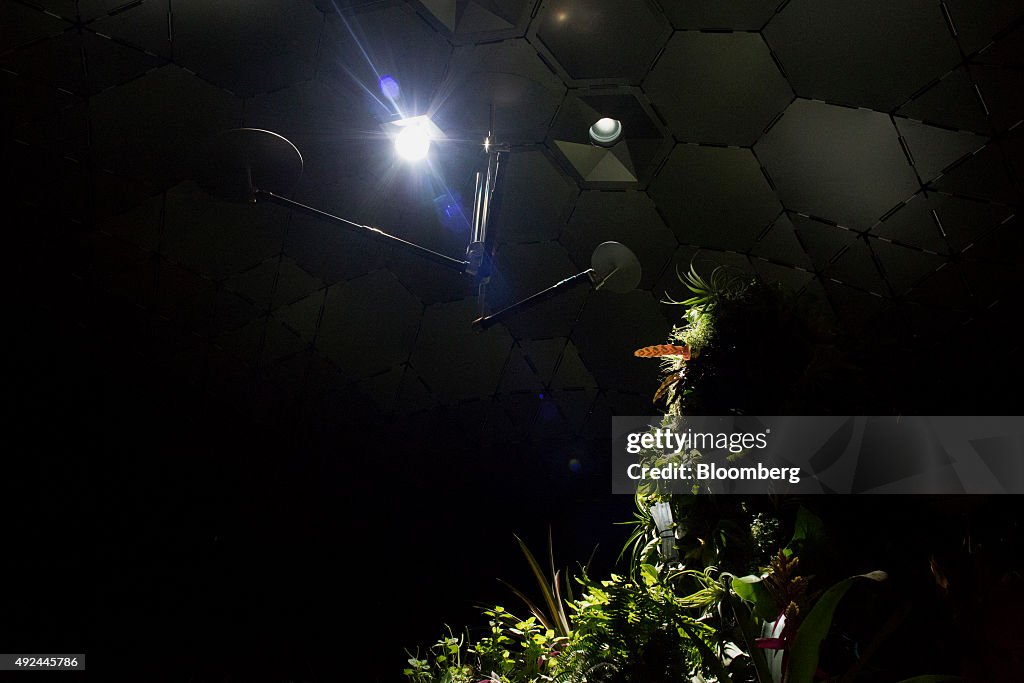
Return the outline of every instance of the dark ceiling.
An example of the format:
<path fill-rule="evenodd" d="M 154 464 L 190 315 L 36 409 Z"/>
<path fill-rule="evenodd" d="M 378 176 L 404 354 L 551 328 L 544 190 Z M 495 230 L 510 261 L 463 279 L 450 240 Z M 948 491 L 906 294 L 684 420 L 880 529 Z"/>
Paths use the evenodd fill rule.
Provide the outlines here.
<path fill-rule="evenodd" d="M 658 302 L 682 292 L 674 271 L 701 259 L 729 264 L 815 301 L 848 332 L 878 320 L 911 320 L 921 335 L 969 322 L 1002 298 L 1019 271 L 1019 208 L 1024 180 L 1021 1 L 813 2 L 672 2 L 498 1 L 349 2 L 278 0 L 244 3 L 37 0 L 3 3 L 2 79 L 9 103 L 4 121 L 20 182 L 17 193 L 33 210 L 56 219 L 39 246 L 74 241 L 48 275 L 137 307 L 139 346 L 182 377 L 216 376 L 233 396 L 266 397 L 250 411 L 264 419 L 298 396 L 337 385 L 363 394 L 385 412 L 407 413 L 470 401 L 499 405 L 519 393 L 548 392 L 571 431 L 583 429 L 597 402 L 650 394 L 657 368 L 630 356 L 633 348 L 663 340 L 679 311 Z M 470 197 L 476 147 L 494 103 L 498 136 L 512 144 L 497 224 L 497 274 L 487 294 L 492 310 L 589 266 L 590 251 L 606 239 L 633 247 L 644 268 L 640 291 L 624 296 L 576 291 L 479 336 L 468 332 L 477 304 L 473 287 L 458 277 L 272 206 L 228 206 L 207 195 L 190 180 L 208 137 L 238 125 L 271 129 L 293 140 L 306 159 L 295 198 L 460 257 L 468 240 L 465 223 L 444 218 L 438 196 Z M 385 108 L 376 80 L 387 73 L 399 81 L 404 112 L 428 113 L 452 139 L 432 159 L 433 172 L 398 165 L 378 130 Z M 609 152 L 586 145 L 587 126 L 604 113 L 624 120 L 626 141 Z"/>
<path fill-rule="evenodd" d="M 517 464 L 496 458 L 486 466 L 527 497 L 531 480 L 591 476 L 595 493 L 607 491 L 604 473 L 579 444 L 607 438 L 611 414 L 646 414 L 657 382 L 657 364 L 631 357 L 635 347 L 663 342 L 681 310 L 660 302 L 684 293 L 674 272 L 691 264 L 724 263 L 793 292 L 861 343 L 882 331 L 910 352 L 945 344 L 941 363 L 963 368 L 962 345 L 970 338 L 974 363 L 991 363 L 973 390 L 1000 379 L 999 366 L 1018 367 L 1019 337 L 1005 332 L 1018 315 L 1024 233 L 1019 218 L 1024 190 L 1024 10 L 1022 0 L 688 0 L 453 0 L 395 1 L 9 0 L 0 4 L 0 77 L 4 98 L 9 298 L 19 308 L 8 320 L 22 403 L 59 416 L 75 414 L 100 447 L 116 432 L 124 451 L 165 434 L 167 451 L 184 445 L 172 435 L 217 419 L 226 404 L 237 414 L 203 449 L 232 449 L 234 435 L 255 452 L 252 423 L 290 436 L 311 434 L 343 451 L 358 430 L 390 420 L 434 450 L 455 432 L 472 442 L 465 461 L 520 441 L 547 445 Z M 224 204 L 193 182 L 209 137 L 240 125 L 274 130 L 295 142 L 306 162 L 294 198 L 461 258 L 468 235 L 449 197 L 468 198 L 491 103 L 499 137 L 511 144 L 497 220 L 496 274 L 486 293 L 491 311 L 585 268 L 596 244 L 615 239 L 634 249 L 644 267 L 640 290 L 626 295 L 575 290 L 479 335 L 469 329 L 479 303 L 466 279 L 275 206 Z M 399 165 L 382 135 L 378 78 L 387 73 L 399 82 L 404 113 L 429 113 L 452 141 L 435 146 L 430 169 Z M 607 113 L 624 121 L 625 141 L 608 151 L 589 146 L 586 127 Z M 946 406 L 941 376 L 928 376 L 921 392 Z M 891 400 L 887 389 L 878 391 L 878 411 L 915 409 Z M 430 468 L 409 456 L 404 487 Z M 37 415 L 25 421 L 40 433 L 60 431 Z M 267 447 L 267 464 L 295 454 Z M 220 482 L 239 462 L 218 465 Z M 972 410 L 960 395 L 953 410 Z"/>

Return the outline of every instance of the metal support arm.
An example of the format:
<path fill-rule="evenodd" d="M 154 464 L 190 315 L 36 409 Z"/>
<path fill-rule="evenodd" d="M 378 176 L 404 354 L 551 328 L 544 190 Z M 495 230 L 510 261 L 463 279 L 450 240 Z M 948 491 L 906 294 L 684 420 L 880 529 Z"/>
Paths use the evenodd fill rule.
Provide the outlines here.
<path fill-rule="evenodd" d="M 254 201 L 264 201 L 280 205 L 290 209 L 345 228 L 352 232 L 376 241 L 419 256 L 462 273 L 467 273 L 470 262 L 456 259 L 394 236 L 374 227 L 357 223 L 263 190 L 255 189 L 254 194 Z"/>

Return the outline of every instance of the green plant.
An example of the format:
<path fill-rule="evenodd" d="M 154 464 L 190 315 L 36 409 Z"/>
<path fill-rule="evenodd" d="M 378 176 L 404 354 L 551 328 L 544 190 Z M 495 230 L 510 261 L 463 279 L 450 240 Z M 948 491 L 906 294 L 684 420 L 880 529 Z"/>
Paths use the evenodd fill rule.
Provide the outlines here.
<path fill-rule="evenodd" d="M 430 647 L 425 658 L 412 657 L 405 673 L 412 683 L 713 683 L 815 683 L 824 668 L 843 675 L 826 678 L 853 683 L 876 673 L 865 664 L 880 641 L 895 632 L 899 611 L 883 624 L 864 606 L 883 600 L 881 571 L 841 579 L 821 520 L 793 501 L 703 494 L 671 495 L 654 484 L 637 492 L 630 535 L 618 559 L 628 558 L 628 571 L 593 581 L 585 568 L 575 582 L 556 570 L 550 534 L 546 569 L 520 539 L 516 539 L 540 591 L 538 600 L 510 586 L 532 614 L 523 620 L 498 607 L 486 611 L 489 630 L 476 640 L 449 634 Z M 831 357 L 828 335 L 781 291 L 720 267 L 704 278 L 693 267 L 680 277 L 692 296 L 676 303 L 687 306 L 683 322 L 672 331 L 671 343 L 642 348 L 634 355 L 661 358 L 668 376 L 655 396 L 667 395 L 667 421 L 689 412 L 771 414 L 796 411 L 794 397 L 801 395 L 819 409 L 817 388 Z M 675 558 L 664 558 L 650 507 L 657 502 L 671 503 Z M 653 448 L 639 455 L 644 465 L 662 466 L 669 457 L 701 458 L 696 450 L 672 456 Z M 945 676 L 924 676 L 903 683 L 936 683 L 955 679 Z M 872 600 L 843 600 L 852 590 Z M 584 587 L 578 599 L 571 593 L 573 582 Z"/>
<path fill-rule="evenodd" d="M 693 352 L 699 353 L 714 341 L 716 332 L 715 323 L 716 314 L 720 308 L 728 303 L 742 300 L 747 294 L 752 284 L 749 278 L 744 275 L 723 266 L 716 266 L 707 279 L 698 274 L 692 263 L 687 274 L 680 274 L 677 270 L 677 276 L 693 296 L 681 301 L 676 301 L 669 297 L 666 303 L 686 306 L 686 312 L 683 325 L 674 328 L 670 339 L 687 345 Z M 670 359 L 664 364 L 669 371 L 678 371 L 683 367 L 682 362 L 676 359 Z"/>
<path fill-rule="evenodd" d="M 789 653 L 788 666 L 784 672 L 783 683 L 812 683 L 817 670 L 821 645 L 829 632 L 835 612 L 841 599 L 857 581 L 863 580 L 882 581 L 887 578 L 885 572 L 872 572 L 846 579 L 829 588 L 816 602 L 795 631 Z"/>
<path fill-rule="evenodd" d="M 670 297 L 666 303 L 685 305 L 689 310 L 697 310 L 703 312 L 713 312 L 716 307 L 724 301 L 740 299 L 744 296 L 750 285 L 749 277 L 733 269 L 720 265 L 715 267 L 708 278 L 701 277 L 691 262 L 689 272 L 682 274 L 676 271 L 677 277 L 694 296 L 681 301 L 676 301 Z"/>
<path fill-rule="evenodd" d="M 549 528 L 548 541 L 548 551 L 550 578 L 546 575 L 528 546 L 517 535 L 515 538 L 531 570 L 542 595 L 544 606 L 543 610 L 523 592 L 502 580 L 498 579 L 521 599 L 537 620 L 546 628 L 552 630 L 560 636 L 567 636 L 572 632 L 565 608 L 567 600 L 572 601 L 571 584 L 567 582 L 563 583 L 562 571 L 555 569 L 552 535 Z M 562 588 L 564 584 L 566 588 L 564 596 Z"/>
<path fill-rule="evenodd" d="M 666 303 L 682 305 L 687 310 L 670 334 L 668 346 L 686 349 L 685 353 L 650 354 L 662 360 L 663 381 L 656 393 L 656 400 L 665 397 L 667 414 L 813 414 L 825 409 L 829 412 L 850 412 L 849 407 L 836 409 L 835 404 L 846 405 L 860 398 L 859 384 L 862 373 L 856 372 L 836 344 L 836 335 L 810 297 L 785 294 L 778 286 L 766 285 L 735 269 L 716 265 L 706 277 L 692 264 L 687 272 L 676 274 L 692 296 L 679 301 L 668 297 Z M 837 394 L 834 389 L 841 384 L 845 390 Z"/>
<path fill-rule="evenodd" d="M 463 661 L 465 654 L 465 636 L 455 637 L 449 628 L 448 635 L 440 639 L 428 648 L 425 658 L 421 659 L 418 652 L 414 655 L 409 652 L 408 667 L 402 672 L 412 683 L 433 683 L 437 681 L 448 683 L 470 683 L 474 679 L 475 669 Z"/>
<path fill-rule="evenodd" d="M 657 536 L 655 523 L 649 508 L 658 501 L 657 497 L 638 492 L 634 497 L 635 508 L 633 520 L 619 524 L 633 527 L 618 557 L 619 562 L 628 554 L 631 573 L 638 571 L 641 565 L 645 563 L 652 563 L 652 559 L 656 556 L 659 540 Z"/>
<path fill-rule="evenodd" d="M 741 575 L 750 573 L 766 563 L 777 548 L 782 537 L 781 523 L 773 516 L 779 513 L 772 499 L 755 500 L 756 505 L 736 496 L 715 496 L 710 494 L 666 495 L 644 489 L 636 494 L 634 519 L 623 523 L 633 528 L 619 556 L 620 560 L 628 556 L 630 560 L 630 571 L 635 573 L 642 563 L 658 564 L 662 561 L 659 557 L 656 526 L 648 508 L 656 502 L 670 501 L 675 522 L 675 544 L 679 562 L 689 567 L 718 566 L 731 573 Z M 657 467 L 664 464 L 658 460 L 642 460 L 645 466 Z"/>
<path fill-rule="evenodd" d="M 544 627 L 533 616 L 522 620 L 499 607 L 483 612 L 489 619 L 490 633 L 475 644 L 472 650 L 479 660 L 478 671 L 496 673 L 501 680 L 514 682 L 538 680 L 554 668 L 554 658 L 558 652 L 557 648 L 564 645 L 567 637 L 556 635 L 552 629 Z"/>
<path fill-rule="evenodd" d="M 410 655 L 404 674 L 411 683 L 477 683 L 483 679 L 499 683 L 534 683 L 548 679 L 556 669 L 555 658 L 568 639 L 541 625 L 533 615 L 523 620 L 498 605 L 482 612 L 488 619 L 488 632 L 474 642 L 466 635 L 455 637 L 451 631 L 427 649 L 426 656 Z"/>
<path fill-rule="evenodd" d="M 572 640 L 559 658 L 559 670 L 555 681 L 601 681 L 631 682 L 684 681 L 701 666 L 701 654 L 696 642 L 707 644 L 714 638 L 714 630 L 686 612 L 693 608 L 679 599 L 671 589 L 660 581 L 657 570 L 646 564 L 640 581 L 613 574 L 609 579 L 597 582 L 583 577 L 584 594 L 573 606 L 575 627 Z"/>

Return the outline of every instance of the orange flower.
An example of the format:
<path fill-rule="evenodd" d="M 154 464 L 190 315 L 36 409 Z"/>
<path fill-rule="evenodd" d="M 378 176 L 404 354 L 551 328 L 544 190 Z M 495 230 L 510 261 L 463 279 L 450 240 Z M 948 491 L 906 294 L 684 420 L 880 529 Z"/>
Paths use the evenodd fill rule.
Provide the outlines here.
<path fill-rule="evenodd" d="M 691 351 L 689 345 L 672 345 L 666 344 L 645 347 L 634 351 L 634 356 L 646 358 L 661 357 L 681 357 L 686 361 L 691 360 Z"/>

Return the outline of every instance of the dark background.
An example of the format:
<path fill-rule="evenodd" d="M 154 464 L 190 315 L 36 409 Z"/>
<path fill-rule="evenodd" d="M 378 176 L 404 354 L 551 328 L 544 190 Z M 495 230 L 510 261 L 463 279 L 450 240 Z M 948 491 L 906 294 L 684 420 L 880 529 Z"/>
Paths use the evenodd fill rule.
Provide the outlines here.
<path fill-rule="evenodd" d="M 782 287 L 838 330 L 860 368 L 856 405 L 868 414 L 1019 414 L 1022 154 L 1022 5 L 1018 2 L 741 2 L 476 2 L 260 2 L 11 0 L 0 5 L 0 82 L 3 94 L 8 446 L 7 602 L 0 608 L 3 650 L 87 651 L 93 670 L 124 671 L 130 661 L 166 680 L 330 680 L 364 670 L 369 680 L 395 680 L 409 648 L 474 620 L 476 603 L 514 600 L 493 578 L 530 585 L 513 532 L 542 554 L 550 524 L 560 565 L 585 560 L 598 542 L 597 568 L 612 567 L 633 502 L 608 495 L 610 415 L 650 413 L 658 364 L 631 357 L 635 347 L 663 342 L 680 310 L 659 301 L 684 294 L 674 269 L 716 262 Z M 479 336 L 469 331 L 477 292 L 455 276 L 274 207 L 228 205 L 206 194 L 193 180 L 211 135 L 238 126 L 266 127 L 290 137 L 306 158 L 295 198 L 458 256 L 466 240 L 466 224 L 444 218 L 470 195 L 476 148 L 493 101 L 499 135 L 513 144 L 497 220 L 497 273 L 486 294 L 492 310 L 588 266 L 594 245 L 615 238 L 635 250 L 645 271 L 638 291 L 625 295 L 574 291 Z M 456 143 L 435 145 L 432 174 L 395 164 L 379 122 L 395 113 L 378 102 L 377 77 L 387 72 L 401 82 L 403 111 L 430 114 Z M 839 519 L 856 505 L 865 530 L 899 517 L 922 538 L 915 558 L 962 535 L 963 508 L 904 501 L 837 503 Z M 625 122 L 625 140 L 598 167 L 585 127 L 609 112 Z M 900 546 L 848 535 L 864 566 Z M 967 504 L 981 520 L 1011 519 L 1008 503 Z"/>

